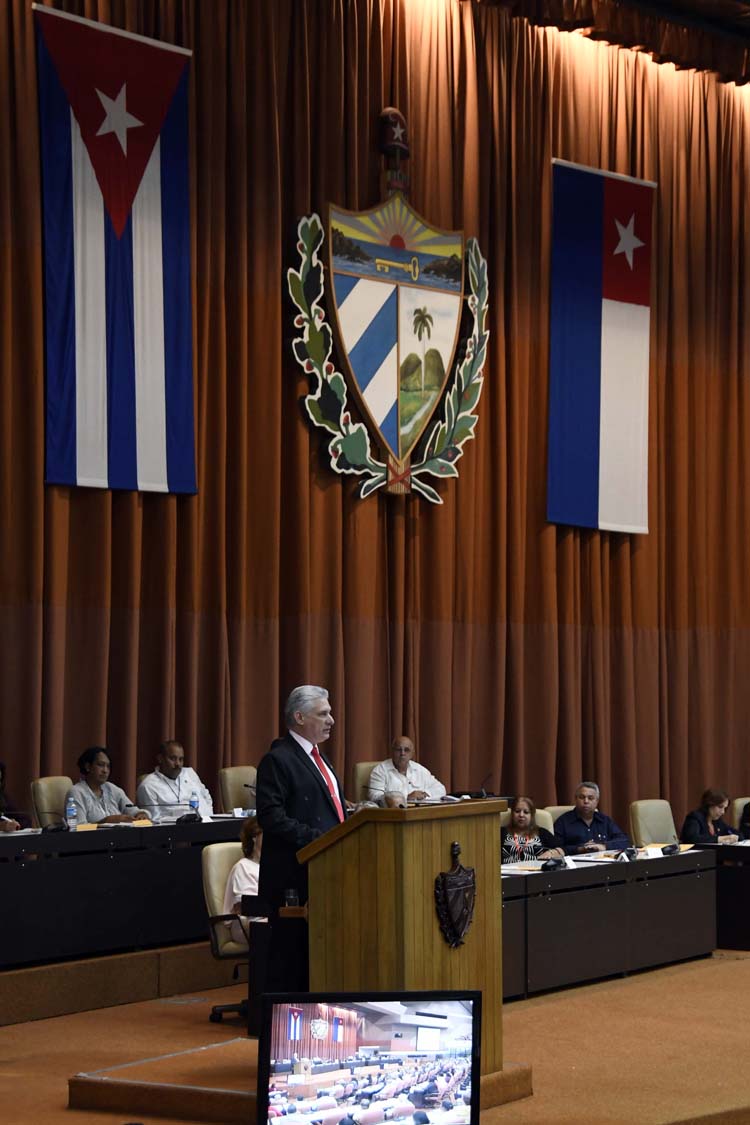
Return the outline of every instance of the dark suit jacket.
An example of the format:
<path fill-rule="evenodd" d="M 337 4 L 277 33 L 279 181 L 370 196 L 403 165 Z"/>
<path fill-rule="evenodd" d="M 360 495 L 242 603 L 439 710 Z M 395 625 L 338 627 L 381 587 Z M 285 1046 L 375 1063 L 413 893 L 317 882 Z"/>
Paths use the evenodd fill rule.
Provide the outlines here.
<path fill-rule="evenodd" d="M 680 837 L 682 842 L 696 844 L 716 843 L 718 837 L 726 835 L 739 835 L 738 831 L 729 825 L 721 818 L 713 823 L 714 835 L 709 834 L 707 819 L 702 809 L 697 809 L 688 814 L 683 825 Z"/>
<path fill-rule="evenodd" d="M 297 888 L 300 903 L 304 904 L 308 897 L 307 868 L 297 862 L 296 852 L 340 822 L 329 790 L 319 770 L 293 737 L 288 732 L 284 737 L 276 740 L 258 766 L 256 782 L 256 815 L 264 833 L 260 864 L 259 897 L 275 907 L 284 904 L 284 890 Z M 342 788 L 336 777 L 342 808 L 346 807 Z M 323 751 L 321 756 L 335 778 L 335 771 Z"/>

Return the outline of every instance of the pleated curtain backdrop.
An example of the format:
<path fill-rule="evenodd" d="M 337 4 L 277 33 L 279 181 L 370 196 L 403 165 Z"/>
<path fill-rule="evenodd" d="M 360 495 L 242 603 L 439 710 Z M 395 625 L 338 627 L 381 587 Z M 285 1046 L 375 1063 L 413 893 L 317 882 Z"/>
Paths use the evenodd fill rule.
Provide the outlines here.
<path fill-rule="evenodd" d="M 85 745 L 105 742 L 113 756 L 113 779 L 131 791 L 162 738 L 175 735 L 214 792 L 219 766 L 257 761 L 281 727 L 281 700 L 296 682 L 328 685 L 337 722 L 330 748 L 336 766 L 349 780 L 354 762 L 384 757 L 393 733 L 413 735 L 420 759 L 449 785 L 530 793 L 539 804 L 566 801 L 580 776 L 600 781 L 603 806 L 624 820 L 630 799 L 666 795 L 680 817 L 709 782 L 746 793 L 750 779 L 746 743 L 750 725 L 749 348 L 746 279 L 750 265 L 750 91 L 709 73 L 655 64 L 648 55 L 537 25 L 533 6 L 436 0 L 213 0 L 58 0 L 53 7 L 192 48 L 191 117 L 198 494 L 195 498 L 45 487 L 42 262 L 36 78 L 32 13 L 26 0 L 0 5 L 0 557 L 0 749 L 14 793 L 39 774 L 70 772 Z M 458 480 L 441 484 L 442 508 L 404 496 L 355 499 L 356 479 L 336 477 L 300 406 L 307 382 L 291 354 L 292 308 L 285 295 L 285 270 L 296 262 L 296 221 L 331 202 L 362 210 L 379 201 L 377 114 L 388 103 L 404 111 L 410 128 L 412 203 L 430 222 L 477 237 L 489 265 L 491 338 L 476 441 L 466 446 Z M 557 528 L 545 521 L 551 162 L 553 156 L 657 181 L 653 292 L 648 537 Z"/>

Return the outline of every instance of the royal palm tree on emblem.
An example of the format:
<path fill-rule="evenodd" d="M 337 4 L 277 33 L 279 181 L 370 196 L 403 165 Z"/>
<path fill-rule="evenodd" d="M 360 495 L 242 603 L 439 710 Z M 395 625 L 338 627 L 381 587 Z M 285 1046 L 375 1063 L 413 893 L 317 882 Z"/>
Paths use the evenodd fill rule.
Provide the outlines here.
<path fill-rule="evenodd" d="M 431 336 L 431 331 L 433 323 L 433 319 L 426 306 L 421 308 L 415 308 L 413 316 L 413 331 L 422 345 L 422 358 L 421 387 L 422 397 L 424 397 L 425 389 L 425 346 L 424 335 L 428 340 Z"/>

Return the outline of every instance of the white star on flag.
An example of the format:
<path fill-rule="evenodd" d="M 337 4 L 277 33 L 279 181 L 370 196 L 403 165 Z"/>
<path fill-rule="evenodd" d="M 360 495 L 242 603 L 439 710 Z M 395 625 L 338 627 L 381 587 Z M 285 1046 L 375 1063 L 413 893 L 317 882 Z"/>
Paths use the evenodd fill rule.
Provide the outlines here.
<path fill-rule="evenodd" d="M 143 122 L 131 115 L 126 108 L 126 84 L 123 84 L 115 100 L 113 100 L 96 88 L 96 92 L 105 110 L 106 115 L 96 134 L 98 136 L 115 133 L 118 141 L 124 154 L 127 155 L 127 129 L 143 126 Z"/>
<path fill-rule="evenodd" d="M 404 128 L 396 120 L 393 124 L 393 131 L 394 139 L 398 141 L 402 140 L 404 132 Z"/>
<path fill-rule="evenodd" d="M 614 255 L 625 253 L 631 272 L 633 268 L 633 251 L 638 248 L 644 246 L 644 242 L 637 238 L 634 232 L 634 214 L 631 214 L 628 224 L 625 226 L 615 219 L 616 224 L 619 236 L 619 242 L 614 252 Z"/>

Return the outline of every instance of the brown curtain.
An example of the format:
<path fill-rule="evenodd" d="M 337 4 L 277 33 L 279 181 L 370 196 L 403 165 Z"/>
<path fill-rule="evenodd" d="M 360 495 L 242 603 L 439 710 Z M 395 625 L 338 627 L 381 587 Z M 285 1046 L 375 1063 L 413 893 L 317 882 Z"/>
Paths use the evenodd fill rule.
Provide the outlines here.
<path fill-rule="evenodd" d="M 359 1019 L 355 1011 L 326 1004 L 315 1004 L 294 1005 L 280 1004 L 274 1008 L 277 1017 L 272 1023 L 270 1057 L 279 1060 L 296 1056 L 310 1059 L 318 1056 L 326 1061 L 337 1059 L 343 1060 L 355 1053 L 357 1049 L 357 1031 Z M 301 1012 L 300 1039 L 289 1040 L 288 1016 L 290 1008 Z M 312 1020 L 324 1020 L 328 1025 L 326 1038 L 322 1039 L 312 1038 Z M 337 1042 L 333 1041 L 335 1019 L 341 1020 L 341 1039 Z"/>
<path fill-rule="evenodd" d="M 131 789 L 163 736 L 176 735 L 211 788 L 222 764 L 256 762 L 280 727 L 280 701 L 296 682 L 327 684 L 337 721 L 330 752 L 347 781 L 354 762 L 382 757 L 394 732 L 414 735 L 420 758 L 449 785 L 529 792 L 539 804 L 566 800 L 580 776 L 600 781 L 604 806 L 624 821 L 629 800 L 663 794 L 681 817 L 709 782 L 748 792 L 747 732 L 750 727 L 749 334 L 745 280 L 750 264 L 750 96 L 746 88 L 518 18 L 509 7 L 444 0 L 283 0 L 261 4 L 232 0 L 57 0 L 55 7 L 193 48 L 191 99 L 198 495 L 194 499 L 45 487 L 42 268 L 34 29 L 28 0 L 0 4 L 0 527 L 0 738 L 14 793 L 39 774 L 70 772 L 82 747 L 104 741 L 113 752 L 113 778 Z M 430 221 L 477 237 L 490 266 L 491 340 L 477 434 L 460 463 L 460 478 L 440 485 L 443 507 L 410 498 L 355 499 L 356 481 L 336 477 L 300 406 L 307 382 L 291 355 L 292 312 L 284 290 L 285 269 L 295 262 L 296 220 L 331 201 L 362 210 L 380 197 L 375 119 L 383 104 L 398 104 L 410 122 L 412 202 Z M 648 537 L 557 528 L 545 522 L 551 157 L 657 180 Z"/>

